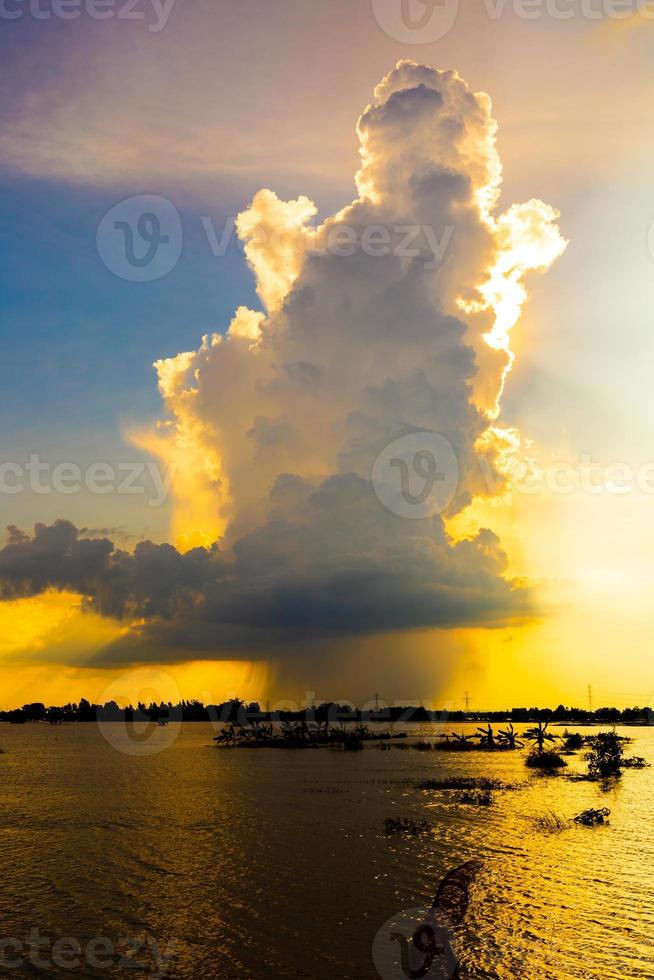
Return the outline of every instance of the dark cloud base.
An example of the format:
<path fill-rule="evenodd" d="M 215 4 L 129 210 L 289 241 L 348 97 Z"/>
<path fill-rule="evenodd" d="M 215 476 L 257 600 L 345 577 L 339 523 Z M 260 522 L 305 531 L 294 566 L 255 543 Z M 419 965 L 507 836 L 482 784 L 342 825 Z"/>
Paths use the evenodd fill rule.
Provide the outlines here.
<path fill-rule="evenodd" d="M 294 476 L 279 477 L 271 495 L 274 505 L 267 523 L 236 542 L 229 554 L 216 545 L 182 554 L 169 544 L 139 543 L 132 553 L 117 549 L 109 538 L 85 538 L 74 525 L 61 519 L 50 526 L 38 524 L 31 536 L 11 526 L 7 545 L 0 552 L 0 600 L 38 596 L 50 589 L 75 592 L 84 597 L 86 610 L 125 621 L 138 621 L 125 642 L 102 655 L 113 660 L 147 660 L 176 660 L 182 651 L 202 651 L 202 656 L 249 656 L 305 641 L 427 628 L 503 627 L 533 618 L 532 594 L 524 584 L 505 579 L 506 558 L 494 533 L 483 529 L 474 539 L 453 543 L 447 538 L 440 518 L 411 522 L 388 513 L 376 499 L 369 483 L 353 475 L 333 476 L 316 488 Z"/>

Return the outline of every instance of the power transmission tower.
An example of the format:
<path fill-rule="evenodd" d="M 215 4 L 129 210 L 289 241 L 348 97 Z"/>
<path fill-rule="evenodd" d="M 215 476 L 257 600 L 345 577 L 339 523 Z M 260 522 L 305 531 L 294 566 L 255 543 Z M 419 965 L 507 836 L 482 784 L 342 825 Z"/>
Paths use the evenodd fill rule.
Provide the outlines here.
<path fill-rule="evenodd" d="M 593 706 L 592 689 L 592 685 L 589 684 L 587 688 L 588 696 L 588 700 L 589 712 L 593 714 Z"/>
<path fill-rule="evenodd" d="M 467 714 L 469 710 L 470 700 L 469 692 L 466 689 L 465 696 L 465 708 Z"/>

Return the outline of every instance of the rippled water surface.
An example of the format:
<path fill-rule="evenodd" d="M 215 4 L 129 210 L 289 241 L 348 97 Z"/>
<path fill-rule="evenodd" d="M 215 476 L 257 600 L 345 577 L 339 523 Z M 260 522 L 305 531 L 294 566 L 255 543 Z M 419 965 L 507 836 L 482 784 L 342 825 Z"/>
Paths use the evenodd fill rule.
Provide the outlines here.
<path fill-rule="evenodd" d="M 429 902 L 446 871 L 474 857 L 485 864 L 473 890 L 469 915 L 455 942 L 463 977 L 532 978 L 619 980 L 654 977 L 654 769 L 627 772 L 613 788 L 530 773 L 520 753 L 447 753 L 367 747 L 361 752 L 256 750 L 226 751 L 213 748 L 211 725 L 185 725 L 170 748 L 150 756 L 127 755 L 110 746 L 95 725 L 0 727 L 0 844 L 1 848 L 0 937 L 26 938 L 33 927 L 50 939 L 73 936 L 84 946 L 95 937 L 107 937 L 124 954 L 126 937 L 155 940 L 171 955 L 167 976 L 178 978 L 377 978 L 372 952 L 374 936 L 389 918 Z M 461 805 L 455 793 L 421 791 L 413 784 L 419 779 L 447 775 L 488 775 L 525 785 L 516 791 L 497 793 L 493 808 Z M 544 831 L 534 819 L 552 812 L 568 819 L 588 807 L 610 807 L 610 825 L 592 829 L 574 825 L 557 833 Z M 49 968 L 47 976 L 153 976 L 156 957 L 148 948 L 138 954 L 143 970 L 85 965 L 76 971 Z M 388 816 L 427 818 L 432 832 L 417 839 L 385 835 L 383 822 Z M 623 729 L 635 739 L 628 752 L 654 760 L 654 729 Z M 44 976 L 44 970 L 25 962 L 0 976 Z M 584 768 L 580 756 L 570 758 L 568 773 Z M 154 734 L 165 741 L 166 728 Z"/>

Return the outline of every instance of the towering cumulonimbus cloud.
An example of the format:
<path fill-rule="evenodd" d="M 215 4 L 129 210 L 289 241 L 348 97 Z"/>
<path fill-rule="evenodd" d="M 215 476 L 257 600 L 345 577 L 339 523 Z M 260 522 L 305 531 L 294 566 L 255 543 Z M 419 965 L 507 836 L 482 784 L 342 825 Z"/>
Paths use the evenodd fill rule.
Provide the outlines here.
<path fill-rule="evenodd" d="M 315 481 L 347 472 L 368 480 L 375 455 L 394 437 L 412 429 L 435 430 L 453 442 L 463 476 L 456 504 L 461 508 L 479 488 L 471 460 L 480 439 L 498 413 L 502 388 L 513 359 L 508 340 L 527 296 L 522 278 L 531 270 L 547 268 L 566 246 L 555 225 L 555 210 L 539 201 L 513 207 L 495 219 L 492 215 L 500 193 L 502 170 L 495 143 L 496 127 L 487 95 L 472 93 L 455 71 L 442 72 L 407 61 L 401 62 L 375 89 L 375 99 L 359 119 L 362 165 L 357 177 L 358 199 L 316 228 L 309 223 L 318 210 L 308 198 L 283 203 L 269 190 L 261 191 L 237 223 L 266 314 L 239 308 L 227 334 L 205 338 L 201 350 L 157 363 L 161 391 L 174 421 L 168 432 L 171 446 L 205 463 L 193 466 L 219 500 L 221 520 L 231 543 L 267 517 L 270 488 L 280 474 L 292 473 Z"/>
<path fill-rule="evenodd" d="M 151 627 L 158 637 L 184 635 L 184 644 L 217 651 L 308 636 L 433 627 L 505 625 L 530 615 L 530 590 L 506 577 L 506 557 L 490 529 L 458 543 L 448 536 L 442 515 L 410 521 L 387 511 L 374 493 L 370 477 L 374 462 L 387 445 L 406 434 L 429 430 L 447 439 L 458 457 L 459 482 L 447 515 L 456 515 L 478 495 L 503 485 L 502 460 L 511 436 L 498 426 L 500 397 L 513 360 L 509 339 L 526 299 L 524 274 L 547 268 L 565 248 L 552 207 L 534 200 L 495 216 L 502 176 L 489 97 L 472 93 L 458 74 L 403 61 L 380 84 L 358 123 L 361 159 L 355 202 L 317 225 L 317 208 L 308 198 L 282 202 L 271 190 L 261 190 L 237 223 L 265 313 L 240 307 L 226 333 L 204 338 L 200 349 L 157 363 L 159 385 L 169 417 L 147 444 L 179 467 L 174 533 L 180 552 L 202 543 L 185 563 L 151 551 L 152 572 L 164 557 L 168 571 L 166 603 L 146 603 L 144 578 L 131 605 L 122 592 L 120 607 L 151 616 Z M 129 556 L 120 553 L 120 588 L 135 579 Z M 186 569 L 177 602 L 170 569 Z M 102 571 L 102 607 L 114 608 L 105 575 Z"/>

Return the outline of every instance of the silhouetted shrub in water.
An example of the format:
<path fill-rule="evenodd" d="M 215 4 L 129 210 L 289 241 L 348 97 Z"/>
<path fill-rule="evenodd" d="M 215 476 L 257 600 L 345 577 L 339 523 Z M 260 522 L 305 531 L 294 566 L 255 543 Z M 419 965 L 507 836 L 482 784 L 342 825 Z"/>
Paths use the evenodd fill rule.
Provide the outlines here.
<path fill-rule="evenodd" d="M 338 727 L 330 727 L 329 723 L 306 721 L 283 721 L 278 728 L 274 728 L 272 722 L 268 725 L 252 721 L 245 724 L 235 722 L 228 724 L 214 740 L 218 748 L 266 748 L 299 749 L 333 748 L 348 751 L 360 751 L 364 742 L 373 742 L 381 748 L 387 748 L 397 740 L 406 740 L 406 733 L 378 732 L 370 732 L 367 725 L 358 725 L 349 730 L 342 722 Z M 396 747 L 409 747 L 404 744 Z"/>
<path fill-rule="evenodd" d="M 477 789 L 475 790 L 467 790 L 462 793 L 460 797 L 460 802 L 468 805 L 488 807 L 492 805 L 494 801 L 492 793 L 489 789 Z"/>
<path fill-rule="evenodd" d="M 571 752 L 577 751 L 583 748 L 585 741 L 584 736 L 579 733 L 574 733 L 570 734 L 566 732 L 564 735 L 564 750 Z"/>
<path fill-rule="evenodd" d="M 588 809 L 573 818 L 574 822 L 586 826 L 598 826 L 606 823 L 611 811 L 607 808 L 599 809 Z"/>
<path fill-rule="evenodd" d="M 341 750 L 350 752 L 363 750 L 363 743 L 360 737 L 354 733 L 348 734 L 340 743 Z"/>
<path fill-rule="evenodd" d="M 525 763 L 527 767 L 548 771 L 554 771 L 566 767 L 568 763 L 554 750 L 534 750 L 525 758 Z"/>
<path fill-rule="evenodd" d="M 431 831 L 431 826 L 428 821 L 424 820 L 418 821 L 411 818 L 387 818 L 384 823 L 386 833 L 390 835 L 396 833 L 413 836 L 417 836 Z"/>
<path fill-rule="evenodd" d="M 589 741 L 592 747 L 585 757 L 588 763 L 588 776 L 592 779 L 604 779 L 620 776 L 624 763 L 624 750 L 622 741 L 615 731 L 600 733 L 591 737 Z"/>
<path fill-rule="evenodd" d="M 560 832 L 569 828 L 572 822 L 585 826 L 593 826 L 604 825 L 610 815 L 610 811 L 607 807 L 598 809 L 589 809 L 584 811 L 570 820 L 562 817 L 553 812 L 535 818 L 534 823 L 538 829 L 549 832 Z"/>
<path fill-rule="evenodd" d="M 428 779 L 420 780 L 415 784 L 418 789 L 427 790 L 472 790 L 476 789 L 485 790 L 508 790 L 517 788 L 516 784 L 508 784 L 504 783 L 500 780 L 486 777 L 452 777 L 443 779 Z"/>
<path fill-rule="evenodd" d="M 622 762 L 622 767 L 625 769 L 640 769 L 649 768 L 649 763 L 642 757 L 631 757 L 629 758 L 624 758 Z"/>

